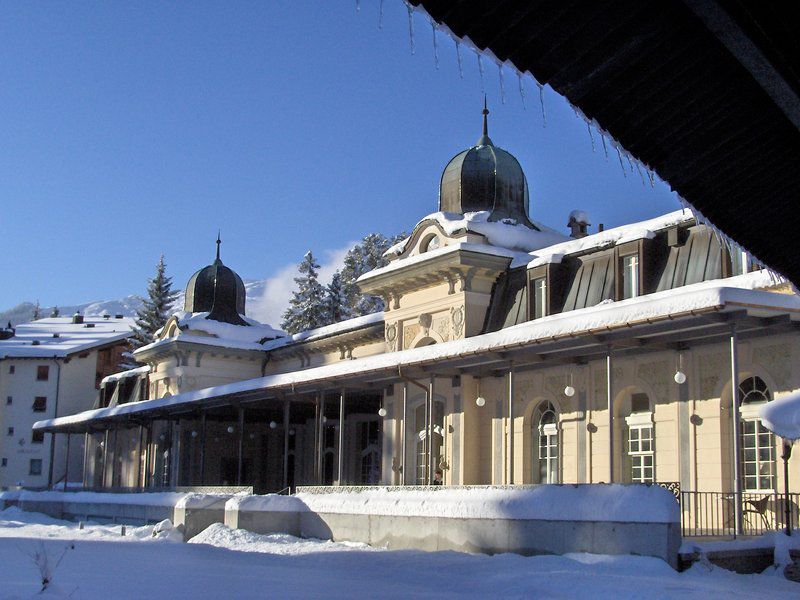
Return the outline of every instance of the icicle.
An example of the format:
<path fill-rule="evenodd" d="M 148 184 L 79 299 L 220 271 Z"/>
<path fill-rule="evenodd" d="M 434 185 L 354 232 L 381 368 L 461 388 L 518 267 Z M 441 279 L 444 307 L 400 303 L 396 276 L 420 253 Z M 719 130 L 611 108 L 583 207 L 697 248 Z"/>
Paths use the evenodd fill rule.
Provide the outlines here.
<path fill-rule="evenodd" d="M 413 30 L 413 10 L 411 5 L 407 5 L 408 14 L 408 18 L 409 32 L 411 53 L 413 56 L 415 53 L 414 28 Z"/>
<path fill-rule="evenodd" d="M 543 89 L 543 85 L 537 82 L 536 83 L 539 89 L 539 95 L 542 115 L 543 123 L 543 127 L 546 127 L 547 122 L 544 99 Z"/>
<path fill-rule="evenodd" d="M 591 125 L 589 121 L 587 119 L 586 123 L 591 143 L 592 151 L 596 153 L 596 148 L 594 138 L 591 129 Z"/>
<path fill-rule="evenodd" d="M 379 18 L 378 25 L 379 29 L 382 29 L 383 19 L 384 0 L 380 0 L 379 9 Z"/>
<path fill-rule="evenodd" d="M 477 59 L 479 68 L 481 84 L 481 91 L 485 94 L 484 70 L 484 68 L 482 60 L 482 56 L 480 52 L 476 52 Z"/>
<path fill-rule="evenodd" d="M 620 151 L 618 146 L 615 146 L 618 155 L 619 163 L 621 167 L 623 174 L 624 177 L 627 178 L 627 176 L 626 172 L 622 158 L 622 155 Z"/>
<path fill-rule="evenodd" d="M 655 186 L 655 175 L 651 168 L 650 170 L 649 167 L 647 171 L 651 187 L 652 188 L 656 187 Z"/>
<path fill-rule="evenodd" d="M 636 163 L 636 168 L 641 178 L 643 187 L 646 188 L 646 182 L 638 161 Z"/>
<path fill-rule="evenodd" d="M 462 79 L 464 78 L 462 58 L 460 48 L 461 50 L 461 43 L 457 38 L 455 42 L 456 44 L 456 50 L 458 66 L 460 78 Z"/>
<path fill-rule="evenodd" d="M 503 64 L 498 64 L 499 80 L 500 89 L 501 103 L 505 104 L 506 100 L 505 97 L 504 80 L 503 69 Z"/>
<path fill-rule="evenodd" d="M 438 48 L 436 34 L 437 27 L 435 22 L 432 20 L 431 22 L 433 41 L 434 61 L 436 70 L 439 70 L 439 65 Z"/>
<path fill-rule="evenodd" d="M 518 70 L 519 91 L 524 111 L 526 109 L 526 103 L 524 85 L 522 74 Z"/>
<path fill-rule="evenodd" d="M 627 159 L 629 166 L 630 172 L 633 173 L 634 171 L 633 163 L 631 159 L 630 155 L 626 150 L 625 153 L 625 158 Z"/>
<path fill-rule="evenodd" d="M 607 161 L 609 160 L 609 156 L 605 138 L 605 132 L 601 130 L 600 129 L 601 140 L 606 160 Z"/>
<path fill-rule="evenodd" d="M 356 0 L 356 11 L 359 12 L 360 12 L 360 0 Z"/>

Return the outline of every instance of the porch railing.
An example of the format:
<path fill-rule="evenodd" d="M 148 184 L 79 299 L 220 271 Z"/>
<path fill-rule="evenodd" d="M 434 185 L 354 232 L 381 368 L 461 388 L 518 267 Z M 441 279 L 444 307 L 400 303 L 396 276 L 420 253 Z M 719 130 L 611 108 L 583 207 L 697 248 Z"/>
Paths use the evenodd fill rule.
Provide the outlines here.
<path fill-rule="evenodd" d="M 710 492 L 680 491 L 682 536 L 687 537 L 717 537 L 734 536 L 736 532 L 735 519 L 736 494 L 727 492 Z M 743 535 L 760 535 L 769 531 L 782 530 L 786 528 L 786 506 L 787 498 L 784 494 L 774 493 L 742 493 L 742 509 Z M 800 493 L 789 494 L 788 501 L 791 512 L 791 525 L 793 529 L 800 526 L 798 511 L 800 504 Z"/>

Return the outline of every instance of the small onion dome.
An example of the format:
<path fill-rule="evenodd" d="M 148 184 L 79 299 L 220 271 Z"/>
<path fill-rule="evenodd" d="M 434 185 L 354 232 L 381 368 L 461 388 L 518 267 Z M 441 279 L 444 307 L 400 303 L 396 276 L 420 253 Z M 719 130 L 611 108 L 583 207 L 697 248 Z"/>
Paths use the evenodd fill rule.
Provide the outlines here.
<path fill-rule="evenodd" d="M 193 274 L 187 285 L 185 297 L 184 310 L 191 313 L 209 312 L 207 319 L 244 326 L 250 325 L 239 316 L 245 314 L 245 288 L 242 279 L 231 269 L 223 265 L 220 256 L 220 247 L 221 241 L 218 235 L 217 244 L 217 254 L 214 262 Z"/>
<path fill-rule="evenodd" d="M 489 221 L 498 221 L 510 218 L 533 229 L 537 229 L 530 221 L 528 216 L 529 202 L 529 192 L 525 175 L 517 159 L 506 151 L 494 145 L 488 134 L 487 117 L 489 113 L 485 103 L 483 114 L 483 134 L 474 147 L 464 150 L 453 158 L 446 167 L 441 178 L 439 198 L 439 211 L 462 214 L 478 211 L 490 211 Z"/>

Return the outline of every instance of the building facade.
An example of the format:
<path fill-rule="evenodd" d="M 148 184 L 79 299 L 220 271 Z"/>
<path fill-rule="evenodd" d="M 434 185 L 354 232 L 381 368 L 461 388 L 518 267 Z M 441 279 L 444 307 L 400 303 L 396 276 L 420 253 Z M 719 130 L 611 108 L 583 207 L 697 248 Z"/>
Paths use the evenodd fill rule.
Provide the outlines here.
<path fill-rule="evenodd" d="M 95 408 L 101 379 L 118 370 L 133 321 L 122 317 L 77 317 L 51 317 L 20 325 L 14 330 L 9 329 L 0 343 L 0 462 L 0 489 L 4 490 L 20 486 L 31 487 L 46 487 L 49 482 L 63 483 L 67 468 L 66 439 L 56 440 L 32 429 L 33 423 L 44 418 L 53 418 Z M 70 481 L 80 481 L 83 463 L 83 440 L 76 439 L 70 451 Z"/>
<path fill-rule="evenodd" d="M 592 234 L 586 213 L 572 210 L 562 234 L 530 218 L 528 182 L 517 160 L 490 140 L 484 111 L 484 131 L 477 144 L 453 157 L 441 177 L 438 211 L 421 219 L 408 238 L 388 251 L 389 264 L 361 277 L 361 291 L 383 298 L 384 312 L 287 337 L 246 317 L 242 281 L 218 259 L 190 279 L 185 309 L 171 319 L 154 342 L 135 353 L 148 368 L 128 375 L 141 383 L 117 389 L 125 374 L 110 382 L 105 396 L 118 395 L 114 406 L 37 423 L 35 431 L 82 437 L 87 441 L 87 485 L 94 487 L 166 487 L 180 485 L 250 485 L 260 492 L 306 485 L 447 485 L 622 482 L 660 483 L 688 491 L 718 493 L 727 519 L 750 518 L 750 501 L 776 494 L 782 484 L 779 441 L 759 423 L 758 406 L 800 388 L 798 369 L 800 300 L 789 285 L 751 263 L 740 249 L 727 245 L 686 210 Z M 789 466 L 794 482 L 800 480 L 800 458 L 795 454 Z"/>

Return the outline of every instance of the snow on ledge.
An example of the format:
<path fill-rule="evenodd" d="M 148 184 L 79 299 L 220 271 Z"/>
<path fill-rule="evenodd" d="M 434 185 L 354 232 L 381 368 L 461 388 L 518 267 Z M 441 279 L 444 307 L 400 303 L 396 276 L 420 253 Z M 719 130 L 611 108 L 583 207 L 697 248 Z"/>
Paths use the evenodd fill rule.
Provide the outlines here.
<path fill-rule="evenodd" d="M 362 328 L 375 324 L 384 322 L 384 312 L 376 312 L 325 326 L 308 330 L 284 337 L 269 341 L 264 343 L 263 349 L 268 350 L 272 350 L 298 343 L 311 341 Z"/>
<path fill-rule="evenodd" d="M 498 221 L 489 221 L 490 211 L 476 211 L 463 214 L 446 212 L 438 212 L 428 215 L 418 222 L 414 229 L 427 221 L 436 221 L 448 236 L 464 231 L 477 233 L 485 236 L 489 245 L 518 251 L 527 252 L 562 242 L 569 239 L 567 236 L 537 222 L 532 222 L 539 230 L 539 232 L 519 223 L 514 219 L 505 219 Z M 403 253 L 408 245 L 409 237 L 391 246 L 383 255 L 388 257 L 397 256 Z"/>
<path fill-rule="evenodd" d="M 139 376 L 150 372 L 150 367 L 146 365 L 145 366 L 139 367 L 116 373 L 107 376 L 102 379 L 101 384 L 118 381 L 124 379 L 131 377 Z"/>
<path fill-rule="evenodd" d="M 795 391 L 794 393 L 767 403 L 760 408 L 760 416 L 765 427 L 777 435 L 788 440 L 795 440 L 800 439 L 800 391 Z"/>
<path fill-rule="evenodd" d="M 662 523 L 680 523 L 679 505 L 673 494 L 657 486 L 611 484 L 578 484 L 574 485 L 546 485 L 519 487 L 444 487 L 415 489 L 383 487 L 353 491 L 337 491 L 332 487 L 330 492 L 314 493 L 302 492 L 292 497 L 272 495 L 262 496 L 248 496 L 233 498 L 226 503 L 226 510 L 244 510 L 274 512 L 305 512 L 341 514 L 481 519 Z"/>

